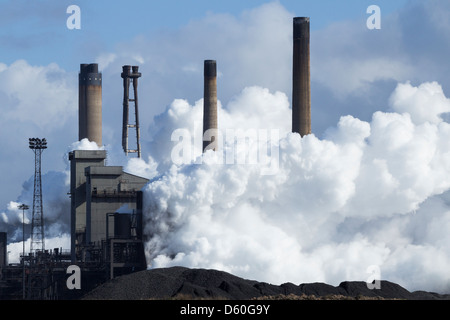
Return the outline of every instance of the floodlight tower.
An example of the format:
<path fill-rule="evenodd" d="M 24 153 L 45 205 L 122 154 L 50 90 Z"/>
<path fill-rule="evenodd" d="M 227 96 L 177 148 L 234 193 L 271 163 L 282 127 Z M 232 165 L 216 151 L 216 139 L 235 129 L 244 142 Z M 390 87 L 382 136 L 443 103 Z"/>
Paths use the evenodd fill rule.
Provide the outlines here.
<path fill-rule="evenodd" d="M 33 252 L 33 250 L 45 250 L 44 239 L 43 205 L 42 198 L 42 191 L 41 168 L 41 155 L 43 150 L 47 148 L 47 142 L 45 138 L 42 139 L 38 138 L 29 138 L 29 148 L 32 149 L 35 154 L 35 165 L 34 186 L 33 203 L 32 214 L 31 237 L 30 252 Z"/>

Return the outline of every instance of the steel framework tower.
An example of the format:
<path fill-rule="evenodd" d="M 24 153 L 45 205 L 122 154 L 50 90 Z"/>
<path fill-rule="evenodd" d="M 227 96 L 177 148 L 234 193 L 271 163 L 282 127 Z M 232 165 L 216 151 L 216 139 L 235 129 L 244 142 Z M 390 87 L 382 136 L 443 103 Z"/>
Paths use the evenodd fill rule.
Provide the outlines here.
<path fill-rule="evenodd" d="M 137 153 L 138 158 L 141 158 L 140 136 L 139 122 L 138 109 L 138 96 L 137 92 L 138 78 L 141 77 L 141 73 L 138 72 L 139 66 L 132 66 L 126 65 L 122 67 L 123 69 L 121 76 L 123 79 L 124 94 L 123 101 L 123 120 L 122 143 L 123 149 L 126 154 L 131 153 Z M 136 132 L 136 149 L 130 149 L 128 145 L 128 128 L 135 128 Z M 129 124 L 129 102 L 134 102 L 135 108 L 135 124 Z M 130 99 L 129 94 L 129 90 L 130 82 L 133 82 L 134 99 Z"/>
<path fill-rule="evenodd" d="M 47 148 L 47 144 L 46 139 L 30 138 L 29 141 L 29 148 L 32 149 L 35 154 L 35 167 L 34 184 L 33 205 L 32 214 L 31 237 L 31 241 L 30 250 L 31 254 L 34 250 L 45 250 L 44 239 L 43 205 L 42 198 L 42 191 L 41 168 L 41 155 L 43 150 Z"/>

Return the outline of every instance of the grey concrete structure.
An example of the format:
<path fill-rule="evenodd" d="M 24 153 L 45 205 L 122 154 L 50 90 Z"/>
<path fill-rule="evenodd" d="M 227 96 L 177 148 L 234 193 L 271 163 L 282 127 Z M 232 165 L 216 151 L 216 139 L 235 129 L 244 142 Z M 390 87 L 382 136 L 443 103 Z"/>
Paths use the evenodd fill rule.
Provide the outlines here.
<path fill-rule="evenodd" d="M 141 214 L 142 208 L 141 190 L 150 180 L 124 172 L 122 166 L 105 166 L 106 151 L 102 150 L 93 151 L 87 150 L 76 150 L 69 153 L 71 165 L 71 250 L 73 262 L 80 261 L 99 260 L 91 256 L 93 251 L 103 251 L 103 255 L 109 238 L 116 238 L 116 231 L 120 239 L 128 242 L 123 245 L 128 245 L 132 239 L 123 239 L 123 235 L 129 234 L 135 240 L 142 241 L 138 226 L 134 225 L 134 230 L 132 230 L 132 214 Z M 117 211 L 125 211 L 125 216 L 116 215 Z"/>
<path fill-rule="evenodd" d="M 98 64 L 80 64 L 79 83 L 79 140 L 86 138 L 97 143 L 98 147 L 102 145 L 102 74 L 98 72 Z"/>
<path fill-rule="evenodd" d="M 95 151 L 89 150 L 76 150 L 69 153 L 71 182 L 70 190 L 71 200 L 71 249 L 72 261 L 76 262 L 76 245 L 85 242 L 86 228 L 86 181 L 85 170 L 87 167 L 100 166 L 105 166 L 106 150 L 100 150 Z"/>
<path fill-rule="evenodd" d="M 218 149 L 218 126 L 217 103 L 217 81 L 216 60 L 204 60 L 204 103 L 203 126 L 203 150 L 204 152 L 210 149 L 217 151 Z"/>
<path fill-rule="evenodd" d="M 119 226 L 115 226 L 112 222 L 107 235 L 106 230 L 106 214 L 110 213 L 114 213 L 121 208 L 126 211 L 130 212 L 137 209 L 136 203 L 137 199 L 137 194 L 150 180 L 124 172 L 122 166 L 113 166 L 103 167 L 93 166 L 85 168 L 86 180 L 86 237 L 87 243 L 99 243 L 104 239 L 115 234 L 114 230 L 122 230 Z M 125 219 L 118 220 L 123 222 L 127 219 L 126 217 L 116 216 Z"/>
<path fill-rule="evenodd" d="M 293 76 L 292 99 L 292 132 L 299 133 L 302 137 L 311 133 L 311 102 L 310 79 L 310 17 L 296 17 L 293 21 Z"/>
<path fill-rule="evenodd" d="M 7 233 L 5 232 L 0 232 L 0 268 L 6 266 L 7 264 Z"/>

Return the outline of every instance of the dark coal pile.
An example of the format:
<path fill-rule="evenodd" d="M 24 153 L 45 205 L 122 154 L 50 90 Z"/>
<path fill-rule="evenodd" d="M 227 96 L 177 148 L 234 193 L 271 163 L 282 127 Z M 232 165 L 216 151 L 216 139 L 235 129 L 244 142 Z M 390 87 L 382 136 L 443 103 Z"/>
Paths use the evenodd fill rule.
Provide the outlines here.
<path fill-rule="evenodd" d="M 296 285 L 291 283 L 286 283 L 279 286 L 257 281 L 243 279 L 223 271 L 200 269 L 192 269 L 181 267 L 173 267 L 141 271 L 116 278 L 96 288 L 84 296 L 83 300 L 133 300 L 185 298 L 190 299 L 217 299 L 246 300 L 264 297 L 293 295 L 298 296 L 306 295 L 320 297 L 334 296 L 379 298 L 390 299 L 423 300 L 450 300 L 450 294 L 445 295 L 429 292 L 420 291 L 410 292 L 397 284 L 387 281 L 381 281 L 381 289 L 368 289 L 366 282 L 343 282 L 337 287 L 322 283 L 312 283 Z"/>

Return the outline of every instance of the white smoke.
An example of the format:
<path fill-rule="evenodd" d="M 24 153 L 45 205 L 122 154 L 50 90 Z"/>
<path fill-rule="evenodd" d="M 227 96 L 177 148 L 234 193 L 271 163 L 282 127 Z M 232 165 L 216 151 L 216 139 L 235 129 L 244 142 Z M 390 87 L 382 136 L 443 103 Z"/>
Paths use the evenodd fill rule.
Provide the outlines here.
<path fill-rule="evenodd" d="M 336 285 L 345 280 L 367 280 L 370 275 L 367 271 L 370 266 L 379 266 L 382 279 L 399 283 L 410 290 L 450 291 L 450 276 L 447 270 L 450 260 L 450 237 L 447 232 L 450 225 L 450 126 L 441 116 L 450 110 L 450 103 L 439 84 L 432 82 L 415 87 L 408 83 L 398 84 L 389 101 L 390 112 L 375 112 L 370 123 L 345 115 L 335 127 L 329 128 L 321 140 L 313 134 L 303 138 L 290 132 L 291 112 L 286 94 L 257 87 L 247 87 L 224 107 L 218 102 L 220 130 L 245 128 L 262 129 L 280 129 L 278 170 L 273 175 L 261 175 L 262 164 L 214 162 L 210 159 L 219 158 L 234 145 L 225 144 L 220 152 L 201 154 L 200 145 L 193 146 L 192 163 L 177 165 L 172 162 L 172 152 L 178 141 L 170 141 L 173 130 L 183 128 L 191 132 L 192 144 L 201 128 L 202 99 L 191 105 L 185 100 L 176 100 L 154 120 L 159 125 L 151 127 L 153 140 L 143 144 L 153 156 L 146 159 L 126 158 L 119 149 L 107 146 L 109 162 L 124 164 L 125 171 L 152 179 L 145 189 L 145 232 L 149 239 L 145 247 L 150 268 L 178 265 L 225 270 L 243 277 L 279 284 L 285 282 L 301 283 L 324 282 Z M 43 176 L 46 197 L 44 203 L 48 228 L 48 247 L 68 247 L 69 232 L 68 159 L 65 172 L 49 172 Z M 29 178 L 18 201 L 12 201 L 1 214 L 2 224 L 11 226 L 16 242 L 9 245 L 10 262 L 22 252 L 21 234 L 22 214 L 19 205 L 32 200 L 32 178 Z M 95 143 L 83 140 L 71 145 L 68 149 L 99 149 Z M 30 222 L 32 210 L 28 210 L 24 221 Z"/>
<path fill-rule="evenodd" d="M 51 237 L 59 236 L 70 231 L 70 227 L 70 199 L 67 193 L 70 191 L 69 171 L 60 172 L 50 171 L 42 175 L 42 196 L 45 227 L 44 233 Z M 0 221 L 3 231 L 8 232 L 8 239 L 13 242 L 21 240 L 23 237 L 22 232 L 24 227 L 25 229 L 25 240 L 30 236 L 30 232 L 33 208 L 34 175 L 22 184 L 23 189 L 16 201 L 10 201 L 5 210 L 0 212 Z M 24 211 L 18 207 L 22 204 L 26 204 L 30 209 Z M 23 220 L 26 226 L 22 227 Z"/>
<path fill-rule="evenodd" d="M 20 257 L 23 253 L 24 250 L 26 255 L 30 248 L 30 238 L 26 238 L 25 243 L 25 249 L 23 246 L 23 241 L 14 242 L 8 245 L 8 263 L 20 263 Z M 51 251 L 56 248 L 63 250 L 68 250 L 70 247 L 70 234 L 64 233 L 59 235 L 45 238 L 45 249 Z"/>
<path fill-rule="evenodd" d="M 450 214 L 450 125 L 442 120 L 441 114 L 450 111 L 450 100 L 446 98 L 439 84 L 433 82 L 414 87 L 410 83 L 399 84 L 389 100 L 392 113 L 375 112 L 370 123 L 348 116 L 342 117 L 337 126 L 328 130 L 323 140 L 311 135 L 302 138 L 297 134 L 289 133 L 291 116 L 286 96 L 280 93 L 271 94 L 265 89 L 255 87 L 246 89 L 225 108 L 219 107 L 219 125 L 221 129 L 241 127 L 280 128 L 283 132 L 279 141 L 279 171 L 274 175 L 261 175 L 258 164 L 200 164 L 170 165 L 170 150 L 176 143 L 159 145 L 158 161 L 166 163 L 165 170 L 145 188 L 145 232 L 151 238 L 146 245 L 149 267 L 183 266 L 221 269 L 248 278 L 279 284 L 285 282 L 324 282 L 336 285 L 345 280 L 365 280 L 369 278 L 368 267 L 375 265 L 380 268 L 381 278 L 399 283 L 410 290 L 450 291 L 450 275 L 447 268 L 450 262 L 449 234 Z M 192 129 L 192 119 L 200 119 L 201 100 L 191 107 L 186 101 L 176 101 L 158 118 L 161 130 L 155 137 L 170 142 L 170 132 L 178 128 Z"/>
<path fill-rule="evenodd" d="M 102 146 L 99 147 L 96 142 L 92 141 L 90 141 L 86 138 L 82 139 L 82 140 L 72 143 L 68 149 L 69 151 L 78 150 L 104 150 L 105 148 L 106 147 Z M 68 165 L 68 161 L 66 164 Z"/>

